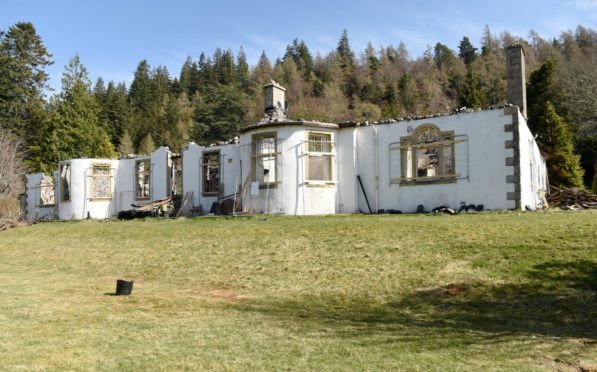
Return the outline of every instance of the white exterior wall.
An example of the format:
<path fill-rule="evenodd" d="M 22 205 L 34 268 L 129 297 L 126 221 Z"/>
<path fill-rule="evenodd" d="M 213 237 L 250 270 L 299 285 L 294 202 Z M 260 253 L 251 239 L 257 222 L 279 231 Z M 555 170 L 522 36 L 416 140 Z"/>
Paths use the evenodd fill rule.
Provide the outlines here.
<path fill-rule="evenodd" d="M 543 207 L 542 197 L 546 195 L 548 184 L 545 160 L 542 156 L 534 137 L 527 126 L 525 120 L 519 112 L 518 120 L 519 124 L 518 130 L 519 136 L 520 170 L 520 186 L 521 208 L 529 207 L 533 210 Z"/>
<path fill-rule="evenodd" d="M 151 154 L 151 159 L 150 190 L 151 200 L 157 200 L 165 198 L 171 195 L 170 172 L 171 161 L 169 148 L 161 146 Z"/>
<path fill-rule="evenodd" d="M 135 162 L 138 160 L 149 159 L 149 157 L 138 157 L 140 158 L 128 159 L 123 159 L 119 160 L 117 172 L 115 178 L 115 190 L 114 194 L 115 214 L 121 211 L 132 209 L 132 204 L 136 204 L 135 195 Z M 151 191 L 151 184 L 150 189 Z"/>
<path fill-rule="evenodd" d="M 220 187 L 222 187 L 221 196 L 226 196 L 231 195 L 238 191 L 242 187 L 243 177 L 247 177 L 241 174 L 240 157 L 240 146 L 233 144 L 219 146 L 203 147 L 194 143 L 190 143 L 182 153 L 183 159 L 183 193 L 193 192 L 193 206 L 197 206 L 201 205 L 204 213 L 208 213 L 212 204 L 218 200 L 218 195 L 203 195 L 203 179 L 202 158 L 204 153 L 220 151 Z"/>
<path fill-rule="evenodd" d="M 42 219 L 50 219 L 54 218 L 55 205 L 49 206 L 41 206 L 40 193 L 40 185 L 42 178 L 46 175 L 43 173 L 27 174 L 26 185 L 26 204 L 25 217 L 28 221 L 32 221 Z M 54 174 L 55 196 L 55 204 L 59 196 L 56 179 Z"/>
<path fill-rule="evenodd" d="M 217 196 L 202 194 L 202 157 L 205 152 L 220 151 L 220 181 L 223 188 L 220 196 L 229 196 L 240 190 L 248 175 L 252 181 L 252 146 L 253 134 L 276 133 L 277 153 L 276 183 L 243 200 L 244 205 L 255 212 L 278 213 L 297 215 L 369 212 L 363 193 L 356 179 L 360 174 L 373 214 L 382 208 L 413 212 L 422 204 L 427 212 L 438 206 L 447 206 L 458 210 L 461 205 L 483 204 L 485 209 L 512 209 L 529 205 L 533 209 L 542 206 L 541 199 L 547 185 L 545 163 L 521 113 L 511 114 L 516 108 L 510 108 L 375 125 L 334 129 L 293 124 L 256 128 L 242 134 L 238 145 L 203 147 L 190 143 L 182 154 L 183 180 L 183 194 L 193 191 L 193 207 L 202 205 L 204 213 L 208 213 Z M 119 211 L 131 209 L 131 204 L 144 204 L 150 200 L 135 200 L 135 164 L 137 160 L 151 159 L 150 201 L 164 198 L 171 195 L 171 154 L 167 148 L 161 147 L 150 156 L 119 160 L 101 159 L 75 159 L 63 162 L 71 164 L 71 201 L 60 203 L 59 180 L 55 173 L 57 210 L 59 219 L 106 218 L 116 215 Z M 390 155 L 390 149 L 423 124 L 433 124 L 443 131 L 453 131 L 456 140 L 466 140 L 454 153 L 457 182 L 401 184 L 391 182 L 391 167 L 401 163 L 400 152 Z M 329 132 L 335 145 L 335 153 L 332 163 L 332 182 L 307 182 L 307 146 L 308 132 Z M 90 200 L 88 193 L 89 183 L 89 171 L 94 163 L 111 164 L 113 171 L 113 196 L 111 200 Z M 41 218 L 52 213 L 53 207 L 39 207 L 39 184 L 42 174 L 34 174 L 27 177 L 27 219 Z"/>
<path fill-rule="evenodd" d="M 333 157 L 332 166 L 332 182 L 326 183 L 306 182 L 306 162 L 305 147 L 308 132 L 323 132 L 332 134 L 332 141 L 336 141 L 336 130 L 332 129 L 294 125 L 289 125 L 257 129 L 244 133 L 241 137 L 241 158 L 243 166 L 243 178 L 250 174 L 252 167 L 252 143 L 253 135 L 263 133 L 276 133 L 278 158 L 276 172 L 278 184 L 271 185 L 269 189 L 261 188 L 258 195 L 250 196 L 250 208 L 256 212 L 281 213 L 292 215 L 334 214 L 338 211 L 337 193 L 338 167 L 338 155 Z"/>
<path fill-rule="evenodd" d="M 197 206 L 201 205 L 201 159 L 203 147 L 191 141 L 182 152 L 183 189 L 183 195 L 189 192 L 193 192 L 193 206 Z"/>
<path fill-rule="evenodd" d="M 509 173 L 505 158 L 513 156 L 513 149 L 505 149 L 505 141 L 512 140 L 512 133 L 505 132 L 504 125 L 512 123 L 512 115 L 504 115 L 504 109 L 478 112 L 401 122 L 359 128 L 357 139 L 358 150 L 357 155 L 358 172 L 361 176 L 374 213 L 379 209 L 393 209 L 405 212 L 415 212 L 418 205 L 423 205 L 427 212 L 438 206 L 446 206 L 457 209 L 463 204 L 483 204 L 485 209 L 515 209 L 515 202 L 507 199 L 507 192 L 514 192 L 514 184 L 506 184 L 506 177 Z M 465 135 L 468 147 L 468 178 L 459 179 L 454 183 L 419 183 L 409 185 L 390 183 L 390 161 L 389 150 L 390 144 L 399 142 L 401 137 L 409 136 L 408 126 L 415 130 L 419 125 L 432 123 L 444 131 L 454 131 L 454 136 Z M 360 210 L 367 211 L 367 207 L 359 189 L 358 205 Z M 459 159 L 456 152 L 456 171 L 465 159 Z M 375 147 L 375 127 L 378 131 L 378 143 Z M 375 181 L 379 176 L 379 184 Z M 377 160 L 378 166 L 373 166 Z"/>
<path fill-rule="evenodd" d="M 357 175 L 357 159 L 358 155 L 357 142 L 358 128 L 346 128 L 338 131 L 336 139 L 338 158 L 337 165 L 338 163 L 338 209 L 339 213 L 354 213 L 359 211 L 359 207 L 357 201 L 357 196 L 360 192 L 356 177 Z"/>
<path fill-rule="evenodd" d="M 59 165 L 70 163 L 71 169 L 70 201 L 62 201 L 60 193 L 58 191 L 58 218 L 62 220 L 77 219 L 83 219 L 89 217 L 93 219 L 103 219 L 111 217 L 115 213 L 114 202 L 114 198 L 107 200 L 94 200 L 90 198 L 89 191 L 89 175 L 93 164 L 111 164 L 112 172 L 114 176 L 118 168 L 118 160 L 106 159 L 73 159 L 68 161 L 60 162 Z M 57 190 L 60 190 L 59 181 L 57 184 Z"/>
<path fill-rule="evenodd" d="M 120 211 L 133 209 L 131 204 L 145 203 L 150 200 L 138 200 L 134 199 L 135 187 L 135 162 L 139 160 L 150 159 L 152 163 L 150 192 L 152 201 L 170 196 L 170 168 L 172 164 L 168 148 L 160 147 L 151 156 L 120 160 L 106 159 L 73 159 L 60 162 L 58 168 L 63 164 L 70 164 L 71 169 L 70 190 L 70 201 L 61 201 L 59 170 L 54 174 L 56 191 L 55 191 L 57 218 L 63 220 L 91 218 L 96 219 L 103 219 L 116 216 Z M 91 199 L 89 192 L 90 182 L 90 173 L 94 164 L 110 164 L 112 172 L 112 199 Z M 43 173 L 27 175 L 27 201 L 26 218 L 32 220 L 52 217 L 54 207 L 39 207 L 39 184 Z"/>

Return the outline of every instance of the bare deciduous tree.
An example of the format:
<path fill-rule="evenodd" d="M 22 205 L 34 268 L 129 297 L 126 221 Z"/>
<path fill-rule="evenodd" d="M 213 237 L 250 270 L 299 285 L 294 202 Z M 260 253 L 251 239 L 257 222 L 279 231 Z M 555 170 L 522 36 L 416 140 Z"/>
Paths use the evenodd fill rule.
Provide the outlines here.
<path fill-rule="evenodd" d="M 23 141 L 15 135 L 5 130 L 0 128 L 0 198 L 5 197 L 12 197 L 17 195 L 20 189 L 25 171 L 23 149 Z"/>

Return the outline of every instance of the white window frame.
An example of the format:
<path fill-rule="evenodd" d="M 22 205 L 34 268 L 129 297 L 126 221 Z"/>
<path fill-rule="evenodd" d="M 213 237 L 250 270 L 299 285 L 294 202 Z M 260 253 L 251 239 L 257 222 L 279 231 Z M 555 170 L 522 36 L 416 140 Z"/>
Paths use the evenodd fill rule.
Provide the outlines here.
<path fill-rule="evenodd" d="M 305 170 L 304 178 L 306 183 L 310 185 L 332 185 L 337 183 L 334 177 L 334 160 L 336 155 L 334 137 L 333 133 L 322 131 L 306 131 L 305 150 Z M 326 157 L 328 162 L 329 176 L 327 179 L 320 179 L 310 178 L 311 168 L 310 170 L 311 157 Z M 328 138 L 324 140 L 320 139 L 314 139 L 311 137 L 317 137 Z"/>
<path fill-rule="evenodd" d="M 268 132 L 266 133 L 260 133 L 252 135 L 252 146 L 251 144 L 252 151 L 251 155 L 252 161 L 252 178 L 253 182 L 259 182 L 260 187 L 273 187 L 279 183 L 278 157 L 280 154 L 278 151 L 277 136 L 277 132 Z M 259 159 L 266 160 L 273 160 L 274 166 L 274 175 L 273 179 L 268 178 L 267 183 L 265 180 L 265 173 L 261 179 L 257 173 L 257 164 Z M 273 152 L 259 153 L 257 151 L 257 144 L 260 139 L 265 139 L 269 138 L 273 139 Z"/>

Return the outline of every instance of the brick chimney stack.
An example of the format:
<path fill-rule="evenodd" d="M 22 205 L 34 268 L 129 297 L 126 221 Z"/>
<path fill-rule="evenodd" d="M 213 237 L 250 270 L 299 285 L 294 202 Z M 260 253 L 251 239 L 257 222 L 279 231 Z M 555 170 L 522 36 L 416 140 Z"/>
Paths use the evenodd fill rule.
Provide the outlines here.
<path fill-rule="evenodd" d="M 523 116 L 527 118 L 526 82 L 525 77 L 525 53 L 522 45 L 516 44 L 506 48 L 507 68 L 507 95 L 508 103 L 514 104 L 518 106 Z"/>

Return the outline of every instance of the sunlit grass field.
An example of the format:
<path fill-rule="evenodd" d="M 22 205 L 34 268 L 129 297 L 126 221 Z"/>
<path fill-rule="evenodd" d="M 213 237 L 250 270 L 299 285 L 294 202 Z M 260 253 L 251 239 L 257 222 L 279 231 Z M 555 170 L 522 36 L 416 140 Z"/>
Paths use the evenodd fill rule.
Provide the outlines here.
<path fill-rule="evenodd" d="M 407 215 L 300 217 L 270 216 L 97 222 L 93 221 L 44 223 L 0 232 L 0 370 L 261 370 L 595 370 L 597 366 L 597 212 L 505 213 L 483 213 L 456 215 Z M 117 278 L 134 279 L 133 296 L 113 296 Z"/>

